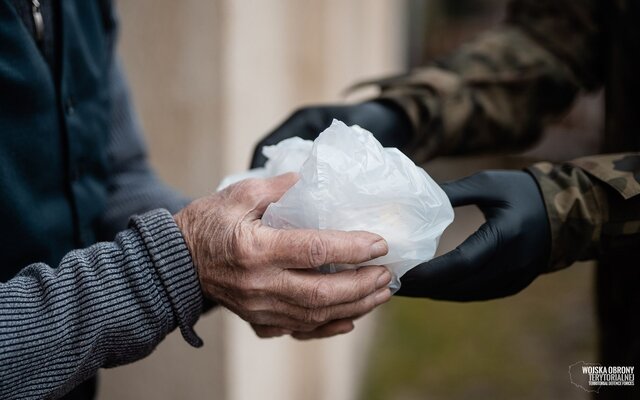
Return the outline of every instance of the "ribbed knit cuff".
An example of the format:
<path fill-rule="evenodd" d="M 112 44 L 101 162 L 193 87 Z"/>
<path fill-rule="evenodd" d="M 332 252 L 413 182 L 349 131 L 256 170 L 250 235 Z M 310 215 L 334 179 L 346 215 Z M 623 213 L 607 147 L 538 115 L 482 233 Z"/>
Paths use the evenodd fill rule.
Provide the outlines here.
<path fill-rule="evenodd" d="M 195 332 L 193 328 L 202 312 L 203 298 L 197 274 L 182 234 L 170 213 L 163 209 L 157 209 L 139 216 L 132 217 L 130 227 L 138 231 L 142 238 L 171 307 L 176 322 L 185 340 L 194 347 L 200 347 L 203 343 Z"/>

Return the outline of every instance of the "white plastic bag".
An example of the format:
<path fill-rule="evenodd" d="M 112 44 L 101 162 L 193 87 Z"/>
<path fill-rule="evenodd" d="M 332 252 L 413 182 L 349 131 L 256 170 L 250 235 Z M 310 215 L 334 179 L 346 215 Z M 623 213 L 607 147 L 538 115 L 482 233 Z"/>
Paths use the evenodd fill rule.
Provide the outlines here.
<path fill-rule="evenodd" d="M 389 246 L 389 254 L 362 265 L 385 265 L 392 273 L 394 278 L 390 286 L 393 291 L 399 289 L 401 276 L 415 266 L 434 257 L 440 236 L 453 219 L 454 214 L 447 196 L 426 172 L 395 148 L 383 148 L 371 133 L 357 126 L 349 127 L 335 119 L 331 126 L 321 133 L 315 141 L 307 158 L 300 171 L 301 178 L 279 201 L 270 205 L 262 218 L 263 223 L 275 228 L 302 228 L 346 230 L 363 230 L 375 233 L 385 238 Z M 289 162 L 288 169 L 283 167 L 269 171 L 269 175 L 296 170 L 303 147 L 300 142 L 291 140 L 265 148 L 264 154 L 269 158 L 268 166 L 283 166 Z M 330 272 L 357 267 L 361 265 L 330 265 L 324 268 Z M 291 160 L 287 146 L 292 147 Z"/>
<path fill-rule="evenodd" d="M 268 159 L 264 167 L 251 169 L 251 170 L 235 174 L 225 177 L 217 187 L 217 192 L 230 185 L 248 178 L 266 178 L 275 176 L 289 172 L 298 172 L 310 154 L 314 141 L 306 140 L 296 137 L 286 139 L 275 145 L 269 146 L 265 146 L 262 151 L 264 156 Z"/>

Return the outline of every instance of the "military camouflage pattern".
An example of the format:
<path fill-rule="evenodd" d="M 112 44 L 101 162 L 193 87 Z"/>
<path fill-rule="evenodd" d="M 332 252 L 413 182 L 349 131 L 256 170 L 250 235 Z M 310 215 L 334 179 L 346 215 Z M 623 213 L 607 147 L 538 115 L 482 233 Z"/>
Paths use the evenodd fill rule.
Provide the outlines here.
<path fill-rule="evenodd" d="M 536 178 L 543 193 L 550 223 L 552 239 L 552 251 L 550 263 L 550 271 L 563 268 L 578 260 L 597 259 L 634 243 L 640 243 L 640 169 L 637 164 L 640 160 L 640 153 L 595 156 L 582 158 L 555 166 L 546 162 L 533 165 L 528 169 Z M 629 164 L 635 165 L 636 171 L 629 171 Z"/>
<path fill-rule="evenodd" d="M 475 41 L 464 46 L 455 54 L 437 65 L 414 71 L 410 75 L 393 78 L 378 82 L 382 90 L 381 97 L 397 102 L 406 110 L 415 127 L 414 141 L 404 150 L 419 163 L 438 155 L 465 154 L 483 152 L 501 152 L 519 150 L 529 147 L 538 139 L 544 125 L 562 114 L 569 108 L 579 89 L 571 72 L 546 50 L 538 45 L 520 30 L 512 27 L 503 27 L 484 34 Z M 546 92 L 554 94 L 550 98 L 539 95 Z"/>
<path fill-rule="evenodd" d="M 630 154 L 613 154 L 596 156 L 579 158 L 571 161 L 572 164 L 586 171 L 590 174 L 611 186 L 625 199 L 629 199 L 640 194 L 640 153 Z"/>
<path fill-rule="evenodd" d="M 640 90 L 640 60 L 637 54 L 640 47 L 640 2 L 623 0 L 514 0 L 509 5 L 505 23 L 463 46 L 449 57 L 405 75 L 374 81 L 381 89 L 380 97 L 396 103 L 406 112 L 414 126 L 414 136 L 410 145 L 404 150 L 419 163 L 437 156 L 521 150 L 533 144 L 539 137 L 544 127 L 567 111 L 578 93 L 606 87 L 606 132 L 603 150 L 614 155 L 597 155 L 558 165 L 543 163 L 531 167 L 530 172 L 536 177 L 545 199 L 554 241 L 552 269 L 562 268 L 577 260 L 597 258 L 616 248 L 640 245 L 640 152 L 640 114 L 633 105 Z"/>

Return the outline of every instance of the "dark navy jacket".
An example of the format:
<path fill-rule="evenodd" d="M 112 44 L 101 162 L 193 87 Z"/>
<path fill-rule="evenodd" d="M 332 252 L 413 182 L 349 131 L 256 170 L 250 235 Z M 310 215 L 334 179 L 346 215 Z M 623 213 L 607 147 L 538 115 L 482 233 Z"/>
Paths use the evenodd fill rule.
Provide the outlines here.
<path fill-rule="evenodd" d="M 0 270 L 0 281 L 6 281 L 26 265 L 35 262 L 44 262 L 54 266 L 72 249 L 89 245 L 96 240 L 95 226 L 105 207 L 107 158 L 106 145 L 111 108 L 107 75 L 111 60 L 115 34 L 115 21 L 108 3 L 83 0 L 59 0 L 59 49 L 60 61 L 59 76 L 54 76 L 31 34 L 16 13 L 15 9 L 9 0 L 0 0 L 0 121 L 0 221 L 0 250 L 3 260 Z"/>
<path fill-rule="evenodd" d="M 96 239 L 96 225 L 106 206 L 107 137 L 111 108 L 107 75 L 112 61 L 116 30 L 114 15 L 109 1 L 59 0 L 57 43 L 59 68 L 50 68 L 27 25 L 23 23 L 11 1 L 0 0 L 0 222 L 0 252 L 2 259 L 0 266 L 0 281 L 7 281 L 25 266 L 35 262 L 57 265 L 65 254 L 74 249 L 94 243 Z M 92 398 L 94 390 L 94 381 L 87 381 L 67 398 Z"/>

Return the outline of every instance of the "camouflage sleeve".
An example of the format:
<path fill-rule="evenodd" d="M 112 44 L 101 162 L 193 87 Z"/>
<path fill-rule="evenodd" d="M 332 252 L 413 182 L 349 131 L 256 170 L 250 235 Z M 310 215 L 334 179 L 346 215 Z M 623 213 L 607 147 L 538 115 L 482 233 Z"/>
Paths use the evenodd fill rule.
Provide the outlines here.
<path fill-rule="evenodd" d="M 550 264 L 550 271 L 563 268 L 578 260 L 596 259 L 604 255 L 626 250 L 640 243 L 640 153 L 628 153 L 585 157 L 557 165 L 544 162 L 533 165 L 528 169 L 535 177 L 543 194 L 551 228 L 552 244 L 552 254 Z"/>
<path fill-rule="evenodd" d="M 364 83 L 378 85 L 381 90 L 380 99 L 393 102 L 406 112 L 414 126 L 413 140 L 404 150 L 417 162 L 423 162 L 437 155 L 447 155 L 516 150 L 525 148 L 537 140 L 544 125 L 567 110 L 580 89 L 593 90 L 601 85 L 599 45 L 601 38 L 598 6 L 601 2 L 597 0 L 563 1 L 551 0 L 516 0 L 510 2 L 505 23 L 463 46 L 450 56 L 429 66 L 415 70 L 406 75 Z"/>

